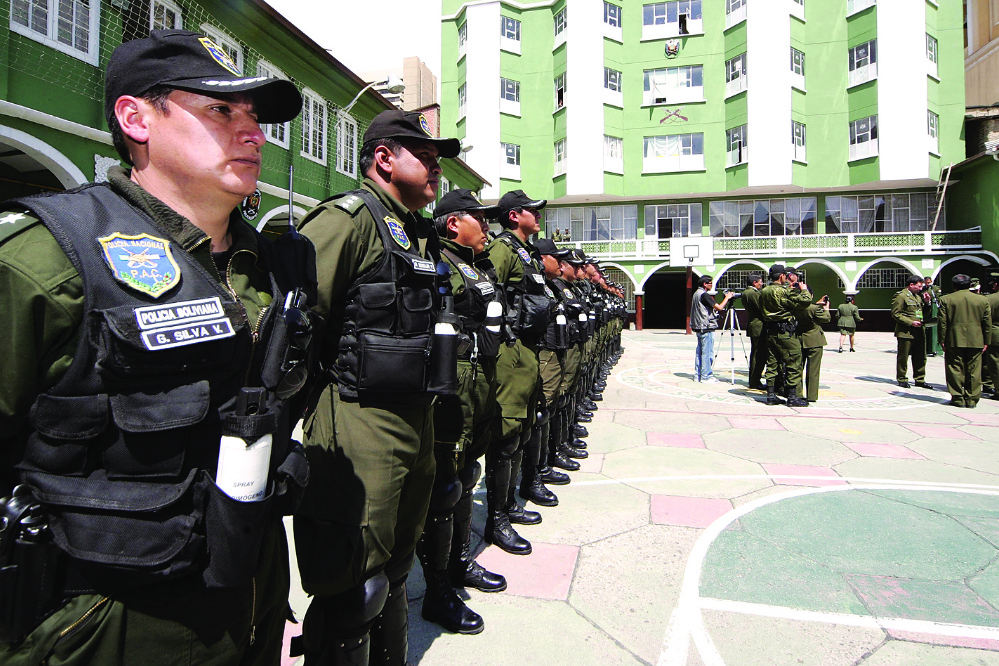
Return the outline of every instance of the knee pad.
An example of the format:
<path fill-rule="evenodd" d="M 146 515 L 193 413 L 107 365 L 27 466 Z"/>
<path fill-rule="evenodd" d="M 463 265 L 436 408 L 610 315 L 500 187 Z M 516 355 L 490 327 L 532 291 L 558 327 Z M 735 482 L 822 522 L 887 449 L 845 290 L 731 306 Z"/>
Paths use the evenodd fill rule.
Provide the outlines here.
<path fill-rule="evenodd" d="M 388 579 L 390 591 L 395 589 L 406 582 L 409 573 L 413 566 L 415 555 L 415 551 L 410 551 L 407 555 L 401 558 L 397 561 L 386 566 L 385 573 Z"/>
<path fill-rule="evenodd" d="M 446 516 L 451 514 L 454 506 L 459 499 L 462 493 L 462 485 L 457 475 L 435 481 L 431 494 L 428 514 L 431 516 Z"/>
<path fill-rule="evenodd" d="M 510 459 L 518 449 L 520 444 L 520 435 L 516 435 L 508 438 L 494 441 L 491 445 L 492 449 L 499 458 Z"/>
<path fill-rule="evenodd" d="M 471 464 L 467 464 L 464 468 L 458 470 L 458 476 L 464 493 L 471 492 L 475 487 L 481 475 L 481 466 L 477 461 L 473 461 Z"/>
<path fill-rule="evenodd" d="M 366 634 L 383 608 L 389 594 L 390 582 L 385 573 L 379 572 L 359 585 L 345 592 L 324 599 L 326 612 L 324 625 L 319 631 L 329 631 L 335 638 L 353 638 Z"/>

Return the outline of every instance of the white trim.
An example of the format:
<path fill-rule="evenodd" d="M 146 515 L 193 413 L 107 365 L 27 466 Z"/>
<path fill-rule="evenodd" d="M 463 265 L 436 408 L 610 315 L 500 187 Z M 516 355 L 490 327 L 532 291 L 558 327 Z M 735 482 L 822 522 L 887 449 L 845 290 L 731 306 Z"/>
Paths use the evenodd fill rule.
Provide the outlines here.
<path fill-rule="evenodd" d="M 268 143 L 287 150 L 290 146 L 290 142 L 291 124 L 289 120 L 283 123 L 275 123 L 261 124 L 261 128 L 267 138 Z M 287 76 L 282 70 L 266 60 L 260 59 L 257 63 L 256 76 L 269 76 L 288 80 Z M 282 125 L 284 129 L 284 141 L 277 138 L 275 130 Z M 162 2 L 165 0 L 153 0 L 156 2 Z M 267 74 L 262 73 L 262 69 Z"/>
<path fill-rule="evenodd" d="M 336 144 L 336 161 L 335 168 L 338 173 L 353 178 L 357 178 L 358 164 L 358 123 L 356 119 L 340 110 L 338 110 L 336 131 L 337 135 Z M 343 129 L 345 125 L 350 125 L 353 129 L 350 146 L 344 145 L 343 136 Z M 353 156 L 349 169 L 342 168 L 342 151 L 346 152 L 349 149 Z"/>
<path fill-rule="evenodd" d="M 9 18 L 9 26 L 10 30 L 49 47 L 95 66 L 99 66 L 99 52 L 101 34 L 100 15 L 101 2 L 97 0 L 90 0 L 90 13 L 88 25 L 88 50 L 84 52 L 74 48 L 51 37 L 57 31 L 58 7 L 56 0 L 47 0 L 47 20 L 46 31 L 44 35 L 30 28 L 14 22 L 12 13 Z M 9 8 L 10 0 L 6 0 Z"/>
<path fill-rule="evenodd" d="M 258 181 L 257 188 L 262 192 L 286 201 L 288 197 L 288 190 L 265 182 Z M 310 208 L 315 207 L 321 200 L 296 193 L 293 196 L 294 201 Z"/>
<path fill-rule="evenodd" d="M 110 133 L 39 111 L 34 109 L 9 102 L 5 100 L 0 100 L 0 115 L 21 119 L 69 134 L 111 146 L 113 143 Z"/>
<path fill-rule="evenodd" d="M 168 29 L 183 29 L 183 9 L 177 4 L 169 0 L 151 0 L 150 5 L 150 11 L 149 22 L 150 30 L 154 29 L 153 24 L 156 5 L 162 5 L 176 15 L 178 21 Z M 180 25 L 176 24 L 179 21 Z"/>
<path fill-rule="evenodd" d="M 7 142 L 20 149 L 27 155 L 45 166 L 60 182 L 65 188 L 70 189 L 87 183 L 89 180 L 74 162 L 50 145 L 27 133 L 4 125 L 0 125 L 0 134 Z"/>
<path fill-rule="evenodd" d="M 303 98 L 302 123 L 302 148 L 299 153 L 301 157 L 325 166 L 328 162 L 328 154 L 329 142 L 328 138 L 329 114 L 325 99 L 314 91 L 308 88 L 303 88 L 301 92 Z M 307 130 L 311 132 L 311 127 L 307 129 L 304 116 L 306 112 L 305 105 L 310 103 L 310 100 L 316 100 L 323 109 L 321 159 L 305 149 L 306 145 L 305 137 Z M 309 125 L 311 126 L 314 121 L 310 104 L 309 113 Z M 311 148 L 314 144 L 310 136 L 308 144 Z"/>
<path fill-rule="evenodd" d="M 511 7 L 522 10 L 526 10 L 550 7 L 554 6 L 558 0 L 550 0 L 546 2 L 524 3 L 513 0 L 503 0 L 502 4 Z M 482 5 L 486 5 L 499 4 L 494 0 L 471 0 L 464 3 L 451 15 L 442 15 L 442 21 L 456 20 L 467 8 Z"/>
<path fill-rule="evenodd" d="M 262 231 L 268 221 L 281 214 L 286 214 L 288 209 L 287 202 L 272 209 L 262 216 L 256 227 L 257 232 Z M 293 206 L 293 214 L 297 220 L 303 219 L 308 212 L 308 209 L 297 206 Z"/>
<path fill-rule="evenodd" d="M 868 8 L 876 5 L 876 0 L 848 0 L 847 7 L 847 12 L 846 16 L 849 17 L 854 15 Z M 853 5 L 853 10 L 850 9 L 851 2 Z"/>

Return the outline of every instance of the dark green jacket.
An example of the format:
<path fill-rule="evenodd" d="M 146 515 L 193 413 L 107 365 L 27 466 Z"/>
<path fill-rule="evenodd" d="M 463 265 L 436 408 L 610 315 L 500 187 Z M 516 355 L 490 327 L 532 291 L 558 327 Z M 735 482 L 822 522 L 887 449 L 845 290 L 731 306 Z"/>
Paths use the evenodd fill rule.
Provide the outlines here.
<path fill-rule="evenodd" d="M 857 323 L 864 320 L 859 314 L 859 308 L 853 303 L 845 303 L 838 306 L 837 311 L 838 316 L 837 325 L 841 328 L 856 329 Z"/>
<path fill-rule="evenodd" d="M 827 343 L 821 324 L 831 323 L 831 315 L 829 310 L 818 304 L 812 304 L 806 307 L 796 309 L 795 314 L 798 324 L 796 332 L 800 339 L 802 348 L 824 347 Z"/>
<path fill-rule="evenodd" d="M 987 299 L 966 289 L 963 289 L 940 297 L 939 320 L 940 339 L 947 349 L 956 348 L 983 348 L 992 337 L 992 313 Z"/>
<path fill-rule="evenodd" d="M 896 321 L 894 337 L 904 339 L 913 339 L 913 322 L 922 320 L 922 313 L 923 301 L 921 297 L 914 294 L 906 288 L 896 293 L 893 299 L 891 312 L 892 318 Z"/>
<path fill-rule="evenodd" d="M 747 334 L 751 337 L 758 337 L 762 335 L 764 326 L 763 318 L 759 303 L 760 297 L 760 291 L 753 286 L 749 286 L 744 290 L 742 298 L 743 305 L 747 315 Z"/>

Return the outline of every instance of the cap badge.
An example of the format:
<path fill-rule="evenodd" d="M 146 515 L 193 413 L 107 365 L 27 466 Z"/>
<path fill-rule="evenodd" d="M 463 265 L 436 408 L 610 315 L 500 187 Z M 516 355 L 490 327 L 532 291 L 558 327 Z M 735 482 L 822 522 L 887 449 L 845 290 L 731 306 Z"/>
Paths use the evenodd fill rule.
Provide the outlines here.
<path fill-rule="evenodd" d="M 527 251 L 523 248 L 517 248 L 517 252 L 520 257 L 525 264 L 532 264 L 531 257 Z"/>
<path fill-rule="evenodd" d="M 169 241 L 146 234 L 126 235 L 116 232 L 109 236 L 96 239 L 102 247 L 105 259 L 117 281 L 136 291 L 157 298 L 180 283 L 180 269 L 171 253 Z"/>
<path fill-rule="evenodd" d="M 433 138 L 428 120 L 424 114 L 419 114 L 419 123 L 421 128 L 427 136 Z"/>
<path fill-rule="evenodd" d="M 479 277 L 475 270 L 467 264 L 463 263 L 459 263 L 458 267 L 462 274 L 470 279 L 475 280 L 479 280 Z"/>
<path fill-rule="evenodd" d="M 390 216 L 385 216 L 384 221 L 388 227 L 388 228 L 393 239 L 397 244 L 405 250 L 409 250 L 411 246 L 411 242 L 408 237 L 401 223 Z"/>
<path fill-rule="evenodd" d="M 207 37 L 202 37 L 198 40 L 218 64 L 234 75 L 239 76 L 243 76 L 238 67 L 224 50 Z"/>

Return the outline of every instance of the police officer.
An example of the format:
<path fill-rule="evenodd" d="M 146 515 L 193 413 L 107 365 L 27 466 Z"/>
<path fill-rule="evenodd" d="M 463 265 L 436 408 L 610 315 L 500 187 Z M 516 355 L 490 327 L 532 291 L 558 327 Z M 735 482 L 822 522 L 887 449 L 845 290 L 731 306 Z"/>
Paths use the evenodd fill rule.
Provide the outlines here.
<path fill-rule="evenodd" d="M 306 446 L 314 471 L 306 498 L 295 519 L 296 552 L 304 590 L 314 595 L 304 622 L 302 644 L 308 664 L 367 664 L 369 655 L 383 664 L 406 664 L 408 607 L 405 584 L 428 510 L 434 478 L 434 430 L 432 401 L 448 387 L 434 385 L 438 373 L 456 371 L 456 360 L 430 358 L 449 345 L 432 343 L 440 301 L 437 283 L 438 238 L 431 224 L 414 212 L 435 199 L 441 169 L 437 158 L 458 156 L 459 140 L 434 138 L 423 115 L 393 110 L 380 113 L 366 130 L 358 161 L 365 176 L 361 189 L 338 195 L 318 205 L 302 222 L 302 231 L 316 244 L 319 282 L 319 309 L 330 321 L 324 341 L 323 364 L 329 382 L 305 427 Z"/>
<path fill-rule="evenodd" d="M 804 373 L 803 378 L 807 389 L 803 392 L 800 382 L 797 391 L 798 395 L 805 396 L 808 402 L 814 402 L 818 399 L 821 365 L 826 342 L 825 333 L 820 325 L 831 323 L 830 305 L 828 295 L 824 295 L 818 302 L 807 306 L 796 308 L 794 312 L 797 323 L 796 333 L 801 344 Z"/>
<path fill-rule="evenodd" d="M 9 353 L 0 354 L 0 497 L 22 483 L 3 510 L 43 529 L 0 536 L 23 539 L 10 550 L 0 549 L 4 575 L 0 584 L 0 663 L 174 664 L 178 663 L 279 664 L 290 576 L 282 516 L 293 510 L 308 475 L 301 447 L 289 438 L 298 415 L 290 402 L 304 383 L 312 327 L 302 294 L 315 290 L 309 242 L 297 237 L 270 243 L 240 219 L 238 204 L 256 189 L 265 137 L 258 123 L 286 122 L 298 115 L 302 100 L 291 81 L 242 76 L 223 50 L 202 34 L 168 30 L 117 46 L 107 65 L 104 112 L 117 150 L 130 169 L 110 168 L 108 182 L 0 205 L 0 325 Z"/>
<path fill-rule="evenodd" d="M 461 337 L 458 349 L 458 392 L 454 395 L 442 396 L 435 405 L 434 418 L 436 472 L 429 512 L 417 553 L 423 567 L 426 589 L 422 611 L 423 617 L 457 633 L 476 634 L 483 630 L 483 619 L 468 608 L 452 588 L 468 586 L 489 592 L 505 590 L 508 585 L 502 576 L 489 572 L 475 562 L 471 555 L 472 494 L 481 470 L 478 460 L 487 450 L 491 437 L 490 429 L 495 407 L 496 384 L 495 361 L 501 342 L 504 307 L 503 293 L 490 277 L 491 267 L 484 258 L 474 259 L 486 246 L 489 219 L 495 217 L 496 207 L 482 205 L 469 189 L 456 189 L 443 196 L 434 211 L 434 223 L 441 240 L 442 257 L 450 270 L 450 285 Z"/>
<path fill-rule="evenodd" d="M 747 324 L 746 329 L 751 342 L 751 349 L 749 366 L 749 388 L 759 390 L 766 390 L 761 380 L 766 367 L 767 354 L 766 347 L 766 339 L 764 335 L 764 324 L 759 304 L 760 290 L 763 284 L 762 274 L 752 273 L 749 279 L 750 283 L 743 292 L 742 301 L 747 317 Z"/>
<path fill-rule="evenodd" d="M 952 278 L 953 292 L 942 296 L 939 305 L 939 323 L 941 343 L 944 347 L 947 390 L 951 393 L 950 405 L 960 407 L 975 408 L 982 395 L 982 369 L 981 360 L 983 351 L 991 338 L 993 317 L 990 305 L 987 299 L 969 290 L 975 279 L 959 273 Z"/>
<path fill-rule="evenodd" d="M 984 294 L 990 307 L 992 322 L 991 335 L 986 339 L 987 348 L 983 354 L 983 390 L 987 391 L 993 400 L 999 400 L 999 280 L 992 276 L 986 283 L 987 294 Z"/>
<path fill-rule="evenodd" d="M 903 388 L 910 388 L 907 378 L 908 360 L 911 355 L 912 360 L 914 384 L 918 387 L 932 389 L 925 381 L 926 363 L 926 350 L 923 327 L 923 301 L 919 295 L 923 286 L 922 278 L 915 275 L 909 275 L 906 288 L 896 293 L 892 302 L 891 315 L 895 322 L 895 335 L 898 343 L 897 352 L 896 375 L 898 385 Z"/>
<path fill-rule="evenodd" d="M 764 319 L 768 343 L 768 357 L 766 373 L 767 387 L 766 405 L 782 404 L 775 391 L 778 374 L 783 371 L 788 389 L 787 406 L 802 407 L 809 405 L 806 399 L 798 398 L 797 391 L 801 380 L 802 358 L 800 341 L 795 334 L 796 322 L 794 316 L 794 308 L 811 303 L 811 295 L 804 283 L 796 282 L 797 287 L 788 287 L 788 272 L 784 265 L 776 264 L 769 268 L 770 284 L 763 288 L 760 295 L 760 308 Z"/>
<path fill-rule="evenodd" d="M 498 280 L 507 292 L 511 324 L 517 339 L 515 345 L 502 347 L 497 362 L 497 402 L 500 408 L 494 418 L 493 443 L 487 453 L 486 483 L 488 511 L 484 534 L 485 541 L 513 554 L 528 555 L 532 550 L 531 544 L 517 533 L 510 523 L 535 524 L 542 521 L 539 513 L 522 509 L 516 502 L 513 492 L 524 454 L 523 448 L 531 439 L 531 432 L 541 391 L 537 354 L 539 342 L 547 328 L 552 302 L 545 290 L 545 282 L 540 254 L 526 239 L 540 231 L 538 215 L 548 202 L 532 199 L 520 189 L 503 194 L 498 204 L 498 220 L 504 230 L 487 245 L 486 252 L 496 271 Z"/>

